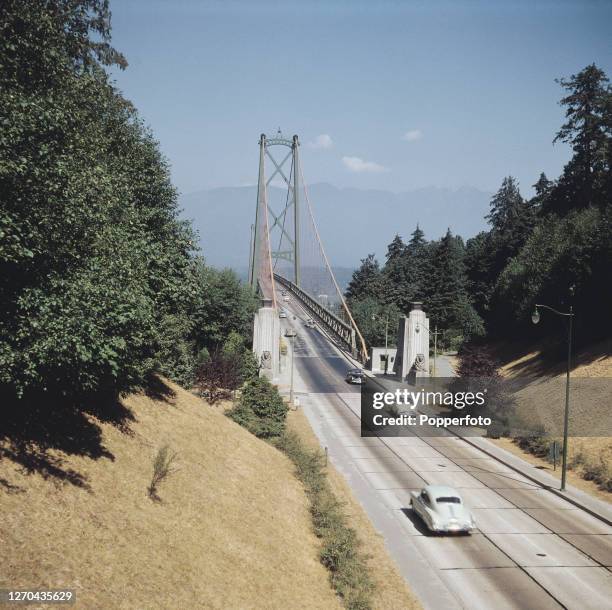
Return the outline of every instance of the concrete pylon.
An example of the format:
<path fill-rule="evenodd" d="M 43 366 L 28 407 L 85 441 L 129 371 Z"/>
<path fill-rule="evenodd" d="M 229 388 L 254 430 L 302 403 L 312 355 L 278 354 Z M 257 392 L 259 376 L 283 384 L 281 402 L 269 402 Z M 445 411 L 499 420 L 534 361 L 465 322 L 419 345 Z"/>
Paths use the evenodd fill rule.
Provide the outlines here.
<path fill-rule="evenodd" d="M 266 377 L 272 381 L 277 380 L 280 370 L 280 321 L 277 310 L 267 301 L 263 301 L 263 307 L 259 308 L 254 317 L 253 351 L 260 366 L 260 375 Z"/>
<path fill-rule="evenodd" d="M 399 321 L 397 348 L 397 354 L 395 362 L 395 373 L 398 379 L 412 381 L 418 377 L 429 376 L 429 320 L 422 308 L 422 303 L 414 302 L 408 316 L 401 317 Z"/>

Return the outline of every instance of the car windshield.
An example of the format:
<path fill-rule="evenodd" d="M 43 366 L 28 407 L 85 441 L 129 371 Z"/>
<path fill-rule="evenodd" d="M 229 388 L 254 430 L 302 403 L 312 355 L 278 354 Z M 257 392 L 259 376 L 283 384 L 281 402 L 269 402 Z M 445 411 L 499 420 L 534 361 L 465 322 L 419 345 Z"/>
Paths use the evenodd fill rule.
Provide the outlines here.
<path fill-rule="evenodd" d="M 461 504 L 461 500 L 459 497 L 447 496 L 442 496 L 444 497 L 440 497 L 436 498 L 436 502 L 439 503 L 446 503 Z"/>

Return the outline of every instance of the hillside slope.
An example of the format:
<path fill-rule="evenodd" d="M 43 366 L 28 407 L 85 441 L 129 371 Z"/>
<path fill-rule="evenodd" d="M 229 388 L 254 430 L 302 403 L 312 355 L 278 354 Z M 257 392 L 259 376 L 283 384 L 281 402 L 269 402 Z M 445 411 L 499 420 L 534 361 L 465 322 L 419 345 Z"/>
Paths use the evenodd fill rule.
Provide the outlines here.
<path fill-rule="evenodd" d="M 135 417 L 128 434 L 110 424 L 97 421 L 105 456 L 95 459 L 54 451 L 53 459 L 67 471 L 75 470 L 84 480 L 79 486 L 38 471 L 28 474 L 7 455 L 12 455 L 8 439 L 0 444 L 0 500 L 3 515 L 0 524 L 0 587 L 76 588 L 79 608 L 332 608 L 340 606 L 328 583 L 328 573 L 318 561 L 318 543 L 312 531 L 306 498 L 287 458 L 184 390 L 169 383 L 174 396 L 154 399 L 139 393 L 122 401 Z M 159 487 L 160 502 L 153 502 L 147 495 L 153 460 L 159 448 L 167 443 L 177 453 L 176 472 Z"/>

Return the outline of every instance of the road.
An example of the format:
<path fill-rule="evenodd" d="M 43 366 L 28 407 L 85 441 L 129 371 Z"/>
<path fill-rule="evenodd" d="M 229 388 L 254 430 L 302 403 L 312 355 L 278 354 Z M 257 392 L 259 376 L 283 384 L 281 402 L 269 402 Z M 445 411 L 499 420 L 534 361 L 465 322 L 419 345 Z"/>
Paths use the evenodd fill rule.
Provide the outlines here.
<path fill-rule="evenodd" d="M 318 329 L 308 329 L 303 323 L 304 315 L 297 305 L 289 304 L 290 315 L 282 326 L 293 325 L 299 336 L 295 340 L 295 367 L 296 389 L 302 406 L 322 445 L 327 447 L 333 464 L 344 476 L 377 529 L 385 539 L 387 547 L 409 585 L 426 608 L 527 609 L 567 608 L 584 610 L 612 608 L 612 528 L 454 436 L 434 437 L 361 438 L 360 433 L 360 388 L 344 383 L 344 374 L 351 366 L 331 345 Z M 430 536 L 409 507 L 410 492 L 427 484 L 444 484 L 458 488 L 475 515 L 478 531 L 470 536 Z"/>

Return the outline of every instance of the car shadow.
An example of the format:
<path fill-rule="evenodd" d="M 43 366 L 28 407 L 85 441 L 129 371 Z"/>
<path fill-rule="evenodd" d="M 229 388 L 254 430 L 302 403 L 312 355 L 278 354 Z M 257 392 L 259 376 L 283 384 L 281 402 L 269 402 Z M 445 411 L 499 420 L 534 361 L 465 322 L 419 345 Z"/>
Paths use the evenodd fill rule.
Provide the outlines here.
<path fill-rule="evenodd" d="M 414 509 L 410 508 L 401 508 L 401 512 L 407 517 L 412 524 L 419 533 L 425 536 L 436 536 L 437 534 L 429 530 L 423 521 L 418 515 Z"/>
<path fill-rule="evenodd" d="M 408 518 L 418 532 L 424 536 L 431 537 L 448 537 L 452 536 L 453 538 L 460 537 L 466 537 L 470 535 L 469 532 L 456 532 L 451 533 L 445 532 L 440 533 L 429 530 L 423 521 L 412 508 L 400 508 L 401 512 Z"/>

